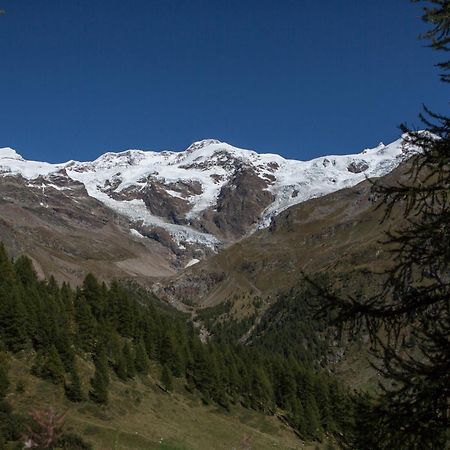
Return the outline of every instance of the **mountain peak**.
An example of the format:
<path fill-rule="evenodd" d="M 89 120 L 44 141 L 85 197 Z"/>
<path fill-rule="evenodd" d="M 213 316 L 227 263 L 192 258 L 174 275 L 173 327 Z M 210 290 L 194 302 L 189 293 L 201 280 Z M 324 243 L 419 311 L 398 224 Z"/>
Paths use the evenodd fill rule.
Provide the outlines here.
<path fill-rule="evenodd" d="M 0 176 L 20 176 L 28 180 L 44 177 L 43 184 L 54 185 L 52 175 L 64 169 L 68 189 L 53 188 L 69 195 L 73 180 L 83 184 L 88 195 L 142 228 L 142 233 L 151 229 L 163 230 L 176 245 L 187 248 L 194 246 L 213 249 L 221 239 L 230 239 L 269 225 L 272 218 L 292 205 L 354 185 L 369 177 L 382 176 L 396 167 L 408 156 L 403 152 L 401 139 L 391 144 L 373 149 L 359 154 L 322 157 L 309 161 L 289 160 L 275 154 L 260 154 L 253 151 L 239 148 L 215 139 L 205 139 L 193 143 L 183 152 L 158 152 L 135 150 L 128 150 L 117 153 L 108 152 L 91 162 L 76 162 L 57 164 L 25 160 L 11 148 L 0 149 Z"/>
<path fill-rule="evenodd" d="M 221 144 L 222 142 L 216 139 L 204 139 L 202 140 L 193 142 L 186 150 L 188 152 L 192 152 L 210 145 L 217 144 Z"/>
<path fill-rule="evenodd" d="M 8 159 L 23 160 L 23 157 L 20 155 L 13 149 L 9 147 L 3 147 L 5 148 L 0 148 L 0 159 Z"/>

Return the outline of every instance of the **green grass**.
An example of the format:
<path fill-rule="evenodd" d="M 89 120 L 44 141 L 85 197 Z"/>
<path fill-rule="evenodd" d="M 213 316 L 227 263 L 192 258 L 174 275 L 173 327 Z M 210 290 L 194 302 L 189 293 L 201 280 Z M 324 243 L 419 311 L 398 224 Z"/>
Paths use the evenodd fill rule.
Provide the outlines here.
<path fill-rule="evenodd" d="M 305 444 L 286 426 L 274 417 L 269 417 L 255 411 L 248 410 L 236 405 L 228 413 L 215 406 L 205 406 L 194 396 L 186 393 L 180 382 L 172 395 L 159 390 L 151 376 L 143 380 L 137 378 L 126 385 L 114 378 L 111 383 L 110 403 L 104 408 L 87 401 L 75 404 L 65 399 L 62 388 L 41 380 L 29 374 L 29 363 L 25 357 L 23 360 L 13 360 L 10 372 L 10 378 L 14 387 L 14 380 L 22 379 L 25 385 L 23 393 L 11 388 L 8 397 L 16 411 L 24 415 L 33 408 L 43 408 L 51 406 L 62 412 L 67 411 L 65 431 L 79 434 L 97 450 L 241 450 L 243 440 L 247 438 L 251 440 L 253 450 L 289 450 L 300 449 L 313 450 L 317 444 Z M 84 388 L 86 393 L 92 368 L 88 364 L 84 364 L 81 371 Z"/>
<path fill-rule="evenodd" d="M 191 450 L 187 447 L 181 444 L 172 443 L 168 442 L 162 442 L 159 446 L 158 448 L 161 450 Z"/>

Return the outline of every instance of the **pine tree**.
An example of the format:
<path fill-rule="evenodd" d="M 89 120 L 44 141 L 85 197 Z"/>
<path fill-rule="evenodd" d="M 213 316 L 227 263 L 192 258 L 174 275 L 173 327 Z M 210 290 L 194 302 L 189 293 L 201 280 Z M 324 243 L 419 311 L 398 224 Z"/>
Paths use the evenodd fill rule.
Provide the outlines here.
<path fill-rule="evenodd" d="M 288 406 L 291 398 L 295 393 L 297 389 L 296 382 L 293 372 L 289 366 L 280 364 L 277 368 L 276 379 L 275 396 L 276 395 L 277 404 L 284 408 Z"/>
<path fill-rule="evenodd" d="M 237 398 L 241 388 L 241 384 L 242 380 L 238 370 L 235 357 L 230 355 L 230 357 L 226 365 L 228 385 L 228 391 L 227 389 L 228 394 L 234 402 Z M 271 395 L 273 398 L 273 390 L 271 384 L 271 391 L 272 389 Z"/>
<path fill-rule="evenodd" d="M 87 303 L 90 307 L 93 315 L 99 321 L 103 316 L 106 309 L 106 300 L 104 296 L 104 291 L 93 274 L 89 273 L 86 276 L 83 282 L 83 286 L 82 291 L 84 297 Z"/>
<path fill-rule="evenodd" d="M 75 309 L 77 329 L 76 337 L 77 337 L 78 346 L 83 350 L 88 352 L 92 351 L 95 341 L 96 323 L 90 307 L 83 295 L 79 291 L 76 296 L 75 305 Z"/>
<path fill-rule="evenodd" d="M 136 352 L 135 361 L 135 365 L 137 372 L 141 373 L 142 374 L 147 374 L 149 369 L 149 363 L 148 358 L 143 339 L 141 338 L 136 345 L 136 349 L 135 354 Z"/>
<path fill-rule="evenodd" d="M 8 371 L 8 367 L 6 354 L 0 352 L 0 450 L 3 448 L 5 450 L 7 449 L 6 444 L 7 439 L 11 436 L 11 432 L 13 427 L 11 425 L 11 408 L 9 404 L 5 399 L 9 386 Z"/>
<path fill-rule="evenodd" d="M 211 345 L 209 350 L 209 355 L 211 379 L 211 385 L 209 390 L 209 394 L 214 401 L 221 406 L 227 410 L 229 409 L 229 399 L 226 394 L 225 385 L 226 381 L 224 378 L 225 372 L 222 359 L 215 345 Z"/>
<path fill-rule="evenodd" d="M 173 382 L 172 375 L 170 371 L 166 365 L 163 365 L 161 377 L 161 382 L 167 391 L 172 391 L 173 389 Z"/>
<path fill-rule="evenodd" d="M 36 286 L 38 283 L 37 276 L 32 264 L 32 262 L 27 256 L 21 255 L 14 263 L 14 269 L 19 280 L 23 286 L 31 288 Z"/>
<path fill-rule="evenodd" d="M 113 292 L 114 303 L 117 310 L 117 327 L 118 331 L 121 336 L 129 338 L 133 336 L 134 330 L 135 318 L 136 316 L 134 312 L 132 302 L 128 294 L 125 290 L 121 288 L 117 286 Z"/>
<path fill-rule="evenodd" d="M 27 317 L 26 310 L 23 303 L 23 292 L 20 285 L 17 280 L 13 264 L 10 261 L 3 244 L 0 244 L 0 337 L 6 346 L 8 350 L 15 352 L 25 349 L 27 345 Z"/>
<path fill-rule="evenodd" d="M 158 359 L 158 352 L 157 343 L 158 339 L 156 331 L 156 326 L 154 320 L 155 320 L 153 315 L 147 314 L 144 321 L 142 325 L 142 335 L 145 348 L 147 354 L 149 358 L 154 360 Z"/>
<path fill-rule="evenodd" d="M 89 393 L 90 398 L 96 403 L 101 404 L 106 404 L 108 401 L 108 388 L 109 382 L 108 367 L 108 363 L 106 354 L 103 348 L 99 347 L 96 351 L 95 358 L 94 357 L 95 372 L 93 377 L 91 380 L 91 389 Z"/>
<path fill-rule="evenodd" d="M 34 364 L 32 368 L 32 373 L 37 376 L 50 381 L 55 384 L 64 384 L 64 366 L 55 346 L 51 345 L 47 351 L 41 350 L 37 353 Z"/>
<path fill-rule="evenodd" d="M 207 349 L 203 348 L 202 343 L 196 343 L 193 353 L 193 361 L 194 359 L 193 372 L 194 382 L 196 387 L 203 395 L 203 401 L 208 404 L 214 391 L 215 381 L 215 374 L 213 362 Z"/>
<path fill-rule="evenodd" d="M 0 353 L 0 401 L 5 398 L 9 387 L 10 382 L 9 384 L 7 366 L 8 368 L 6 355 L 2 353 Z"/>
<path fill-rule="evenodd" d="M 23 304 L 27 314 L 26 328 L 28 336 L 36 338 L 41 326 L 38 316 L 38 310 L 41 305 L 42 285 L 38 280 L 36 273 L 33 267 L 32 262 L 27 256 L 20 256 L 14 263 L 14 269 L 21 288 Z"/>
<path fill-rule="evenodd" d="M 321 437 L 323 431 L 321 423 L 319 409 L 316 401 L 315 382 L 315 375 L 309 370 L 305 370 L 297 375 L 298 396 L 303 406 L 304 416 L 306 435 L 311 438 L 317 438 Z"/>
<path fill-rule="evenodd" d="M 81 383 L 76 366 L 74 365 L 71 369 L 69 373 L 69 383 L 66 383 L 65 387 L 65 391 L 67 398 L 73 402 L 81 402 L 84 398 Z"/>
<path fill-rule="evenodd" d="M 450 117 L 433 113 L 426 107 L 421 117 L 428 131 L 412 131 L 403 125 L 405 151 L 415 149 L 406 167 L 408 179 L 391 185 L 375 183 L 373 191 L 386 209 L 385 221 L 395 213 L 404 214 L 405 225 L 389 232 L 386 239 L 394 264 L 386 270 L 384 288 L 370 297 L 354 298 L 342 298 L 330 292 L 322 292 L 325 299 L 323 312 L 333 311 L 339 323 L 347 325 L 349 333 L 357 333 L 364 327 L 379 350 L 375 355 L 379 361 L 379 370 L 389 382 L 384 384 L 383 393 L 371 407 L 369 414 L 358 414 L 372 422 L 361 429 L 371 429 L 372 439 L 380 449 L 415 450 L 444 448 L 450 439 L 450 389 L 450 284 L 449 280 L 450 254 Z M 450 51 L 450 0 L 431 0 L 425 3 L 423 20 L 432 27 L 424 37 L 431 40 L 430 47 L 446 52 Z M 450 82 L 450 60 L 439 64 L 442 82 Z M 411 335 L 416 343 L 414 351 L 405 352 L 402 348 L 402 340 Z M 357 448 L 359 436 L 349 436 L 347 444 L 349 448 Z"/>
<path fill-rule="evenodd" d="M 132 378 L 135 376 L 136 372 L 135 364 L 135 360 L 132 349 L 131 348 L 128 342 L 125 342 L 124 346 L 123 347 L 123 354 L 126 365 L 127 376 L 128 378 Z"/>
<path fill-rule="evenodd" d="M 136 373 L 135 360 L 133 353 L 128 342 L 125 342 L 122 347 L 121 352 L 117 361 L 115 370 L 117 375 L 121 380 L 125 381 L 130 378 L 134 377 Z"/>
<path fill-rule="evenodd" d="M 323 429 L 328 432 L 336 431 L 335 428 L 336 428 L 332 414 L 331 408 L 331 404 L 328 383 L 322 375 L 318 375 L 315 379 L 314 387 L 316 403 L 319 411 L 320 417 L 320 421 Z"/>
<path fill-rule="evenodd" d="M 259 343 L 250 347 L 232 344 L 226 339 L 202 343 L 191 324 L 186 324 L 185 319 L 148 304 L 147 298 L 114 282 L 109 290 L 105 284 L 99 284 L 92 275 L 86 278 L 83 288 L 74 292 L 66 283 L 59 287 L 55 280 L 37 281 L 29 259 L 19 258 L 14 265 L 0 247 L 0 294 L 0 348 L 17 351 L 21 347 L 16 344 L 22 340 L 24 346 L 32 346 L 37 353 L 32 373 L 58 383 L 64 383 L 66 395 L 71 402 L 84 399 L 76 362 L 78 354 L 84 358 L 92 351 L 95 371 L 91 379 L 89 397 L 100 405 L 108 402 L 109 361 L 114 361 L 114 368 L 120 378 L 126 382 L 137 372 L 145 374 L 148 370 L 148 353 L 161 362 L 161 383 L 169 390 L 173 389 L 173 377 L 185 377 L 191 393 L 198 390 L 204 403 L 214 402 L 227 409 L 231 401 L 262 410 L 271 410 L 273 406 L 284 408 L 286 417 L 304 436 L 317 437 L 320 423 L 316 400 L 322 405 L 321 393 L 310 388 L 312 400 L 299 394 L 299 380 L 305 378 L 296 359 L 285 357 L 286 347 L 280 353 Z M 13 417 L 10 406 L 0 398 L 0 429 L 3 419 Z M 25 309 L 15 316 L 11 314 L 13 301 L 20 306 L 20 299 L 24 300 Z M 0 397 L 7 387 L 0 360 Z M 338 401 L 343 404 L 339 395 L 333 396 L 330 389 L 329 398 L 331 403 Z M 304 386 L 314 386 L 317 381 L 311 373 L 311 381 Z M 13 435 L 12 428 L 8 426 L 8 438 Z M 104 305 L 111 298 L 111 310 Z"/>
<path fill-rule="evenodd" d="M 122 350 L 120 354 L 115 367 L 115 371 L 117 375 L 122 381 L 126 381 L 128 378 L 128 370 L 127 360 Z"/>
<path fill-rule="evenodd" d="M 68 332 L 67 328 L 61 328 L 58 334 L 58 339 L 56 343 L 56 347 L 63 363 L 64 367 L 67 372 L 71 371 L 75 364 L 75 351 L 73 346 L 72 339 Z"/>
<path fill-rule="evenodd" d="M 330 406 L 334 423 L 337 425 L 338 430 L 350 429 L 353 425 L 354 411 L 354 403 L 335 379 L 333 379 L 329 385 L 329 392 Z"/>
<path fill-rule="evenodd" d="M 56 384 L 62 384 L 64 381 L 64 366 L 60 356 L 55 346 L 53 344 L 49 350 L 47 355 L 46 362 L 43 372 L 45 377 L 51 381 Z"/>
<path fill-rule="evenodd" d="M 176 359 L 176 346 L 175 339 L 170 332 L 165 332 L 161 340 L 159 347 L 159 360 L 162 365 L 166 364 L 173 370 L 176 364 L 175 357 Z"/>
<path fill-rule="evenodd" d="M 289 415 L 292 423 L 295 428 L 302 437 L 307 439 L 310 437 L 309 435 L 305 418 L 305 412 L 303 406 L 301 402 L 298 398 L 294 397 L 290 400 L 289 410 L 290 414 Z"/>
<path fill-rule="evenodd" d="M 252 371 L 252 389 L 253 407 L 263 410 L 269 410 L 272 406 L 273 400 L 273 396 L 272 387 L 268 378 L 261 366 L 255 365 Z"/>

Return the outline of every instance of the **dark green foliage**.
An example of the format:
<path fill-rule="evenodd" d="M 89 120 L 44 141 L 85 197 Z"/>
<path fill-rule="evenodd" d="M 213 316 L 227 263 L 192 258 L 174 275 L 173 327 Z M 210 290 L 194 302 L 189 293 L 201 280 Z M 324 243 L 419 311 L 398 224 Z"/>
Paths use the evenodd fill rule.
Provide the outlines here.
<path fill-rule="evenodd" d="M 181 354 L 179 342 L 177 342 L 176 334 L 170 331 L 166 333 L 165 332 L 160 342 L 159 349 L 159 359 L 161 363 L 168 366 L 168 367 L 174 375 L 174 376 L 178 377 L 182 374 L 184 369 L 183 358 Z"/>
<path fill-rule="evenodd" d="M 0 448 L 6 448 L 6 442 L 18 439 L 22 431 L 20 419 L 14 414 L 10 405 L 5 399 L 9 385 L 8 373 L 7 372 L 8 368 L 5 354 L 0 354 Z"/>
<path fill-rule="evenodd" d="M 336 430 L 336 426 L 334 420 L 333 413 L 331 409 L 330 392 L 330 386 L 328 382 L 321 376 L 319 376 L 314 379 L 315 387 L 314 385 L 315 399 L 319 413 L 320 423 L 323 430 L 327 432 L 332 432 Z"/>
<path fill-rule="evenodd" d="M 214 330 L 214 334 L 222 340 L 229 342 L 236 342 L 248 331 L 250 327 L 254 325 L 256 319 L 256 315 L 254 313 L 253 315 L 239 320 L 231 319 L 223 323 L 219 321 L 214 323 L 212 319 L 209 320 L 209 325 L 210 329 Z"/>
<path fill-rule="evenodd" d="M 90 307 L 82 293 L 78 291 L 75 300 L 75 316 L 77 327 L 76 339 L 78 345 L 81 350 L 88 352 L 92 350 L 95 343 L 94 339 L 96 332 L 96 323 Z"/>
<path fill-rule="evenodd" d="M 273 388 L 268 376 L 265 372 L 261 367 L 255 366 L 252 371 L 250 376 L 251 378 L 252 406 L 258 409 L 263 409 L 270 410 L 274 403 L 273 395 Z"/>
<path fill-rule="evenodd" d="M 215 368 L 210 354 L 202 348 L 201 344 L 198 342 L 192 350 L 193 356 L 192 372 L 194 383 L 196 387 L 203 395 L 205 403 L 209 402 L 214 390 L 215 378 Z"/>
<path fill-rule="evenodd" d="M 16 392 L 20 394 L 24 393 L 26 389 L 26 385 L 23 379 L 18 379 L 16 383 L 16 389 L 15 387 Z"/>
<path fill-rule="evenodd" d="M 9 387 L 10 383 L 8 378 L 7 369 L 7 364 L 6 355 L 0 354 L 0 401 L 5 397 Z"/>
<path fill-rule="evenodd" d="M 69 382 L 65 384 L 65 392 L 68 399 L 74 402 L 78 402 L 83 400 L 84 398 L 82 390 L 81 383 L 76 366 L 73 366 L 69 373 Z"/>
<path fill-rule="evenodd" d="M 106 404 L 108 401 L 108 388 L 109 382 L 108 367 L 108 363 L 106 354 L 103 347 L 99 347 L 96 351 L 94 359 L 95 371 L 93 378 L 91 380 L 91 389 L 89 393 L 90 398 L 96 403 L 101 404 Z"/>
<path fill-rule="evenodd" d="M 374 353 L 379 371 L 387 381 L 381 385 L 382 394 L 373 400 L 366 399 L 357 403 L 356 424 L 346 438 L 348 448 L 367 449 L 430 450 L 447 448 L 450 438 L 450 271 L 450 116 L 435 114 L 426 108 L 420 117 L 428 131 L 413 131 L 402 125 L 404 150 L 419 149 L 411 154 L 405 178 L 389 185 L 374 182 L 373 192 L 386 212 L 384 220 L 388 220 L 394 214 L 402 214 L 405 220 L 403 225 L 390 230 L 385 239 L 393 263 L 383 275 L 384 286 L 379 290 L 374 289 L 371 295 L 350 298 L 331 292 L 323 292 L 324 302 L 323 311 L 334 310 L 339 323 L 351 333 L 357 333 L 364 327 L 378 350 Z M 424 37 L 431 40 L 430 48 L 450 52 L 450 0 L 431 0 L 425 1 L 423 20 L 432 28 Z M 450 82 L 450 60 L 438 65 L 442 69 L 441 80 Z"/>
<path fill-rule="evenodd" d="M 127 366 L 127 361 L 122 351 L 119 357 L 118 361 L 115 367 L 115 371 L 117 375 L 121 380 L 125 381 L 128 379 Z"/>
<path fill-rule="evenodd" d="M 287 358 L 292 358 L 307 365 L 318 365 L 324 358 L 329 346 L 326 332 L 327 322 L 314 317 L 315 312 L 312 304 L 317 298 L 317 293 L 307 285 L 299 289 L 281 297 L 266 311 L 256 329 L 253 344 L 266 348 L 269 352 L 281 353 Z M 328 279 L 323 276 L 317 277 L 313 280 L 321 286 L 328 286 Z"/>
<path fill-rule="evenodd" d="M 89 305 L 93 315 L 99 321 L 104 315 L 106 307 L 106 299 L 104 293 L 104 288 L 100 285 L 95 277 L 90 272 L 85 278 L 83 284 L 82 293 L 87 304 Z"/>
<path fill-rule="evenodd" d="M 124 358 L 126 365 L 127 375 L 130 379 L 134 377 L 136 373 L 135 362 L 135 358 L 133 354 L 133 352 L 128 342 L 125 342 L 125 343 L 122 350 Z"/>
<path fill-rule="evenodd" d="M 122 347 L 120 355 L 118 356 L 118 360 L 115 368 L 117 376 L 124 381 L 135 376 L 136 373 L 135 358 L 128 342 L 125 342 Z"/>
<path fill-rule="evenodd" d="M 18 440 L 23 430 L 22 427 L 23 425 L 21 420 L 13 411 L 9 403 L 2 399 L 0 399 L 0 441 L 2 437 L 3 441 L 13 441 Z"/>
<path fill-rule="evenodd" d="M 147 374 L 149 369 L 149 364 L 147 352 L 144 343 L 143 339 L 141 338 L 138 342 L 135 348 L 135 367 L 138 373 L 145 374 Z"/>
<path fill-rule="evenodd" d="M 57 445 L 58 449 L 65 450 L 92 450 L 93 447 L 82 439 L 81 437 L 75 434 L 71 433 L 64 433 L 58 441 Z"/>
<path fill-rule="evenodd" d="M 64 366 L 55 346 L 51 345 L 47 352 L 41 351 L 38 352 L 35 359 L 35 362 L 32 368 L 32 373 L 35 375 L 48 380 L 55 384 L 63 384 L 64 380 Z"/>
<path fill-rule="evenodd" d="M 133 286 L 124 286 L 114 282 L 108 287 L 98 282 L 92 274 L 87 276 L 81 289 L 74 290 L 66 284 L 59 287 L 54 280 L 39 281 L 28 258 L 20 258 L 12 265 L 5 251 L 0 249 L 0 262 L 6 269 L 0 276 L 0 285 L 8 286 L 0 300 L 0 322 L 12 319 L 3 307 L 18 299 L 27 305 L 17 317 L 16 326 L 0 336 L 0 344 L 13 353 L 29 346 L 37 352 L 32 372 L 39 376 L 64 386 L 67 399 L 76 402 L 84 399 L 76 362 L 78 358 L 92 358 L 96 370 L 90 381 L 89 398 L 99 404 L 107 404 L 110 372 L 112 367 L 120 379 L 127 382 L 138 373 L 144 375 L 149 371 L 149 358 L 161 367 L 161 384 L 170 392 L 175 377 L 206 403 L 214 403 L 227 410 L 234 404 L 240 403 L 245 406 L 271 414 L 281 408 L 286 418 L 306 439 L 320 438 L 323 432 L 341 428 L 339 405 L 347 394 L 342 391 L 334 396 L 335 383 L 331 377 L 316 374 L 326 341 L 323 337 L 312 337 L 323 329 L 321 324 L 313 325 L 305 300 L 311 293 L 300 293 L 284 298 L 274 307 L 272 321 L 268 313 L 261 322 L 256 338 L 245 346 L 235 343 L 245 328 L 253 323 L 253 318 L 237 327 L 231 323 L 230 330 L 222 327 L 216 338 L 206 344 L 202 343 L 187 317 L 160 304 L 151 295 Z M 289 341 L 300 343 L 289 345 Z"/>
<path fill-rule="evenodd" d="M 166 390 L 171 391 L 173 388 L 173 382 L 172 375 L 170 371 L 166 365 L 164 365 L 162 369 L 161 378 L 161 382 L 163 386 L 164 386 Z"/>
<path fill-rule="evenodd" d="M 201 321 L 207 329 L 213 329 L 219 317 L 228 315 L 231 310 L 232 306 L 232 301 L 226 301 L 217 305 L 199 310 L 197 313 L 197 316 Z"/>
<path fill-rule="evenodd" d="M 424 12 L 422 19 L 431 27 L 428 32 L 423 35 L 422 38 L 430 40 L 430 47 L 440 51 L 449 51 L 450 47 L 450 6 L 448 0 L 428 0 L 423 8 Z M 446 60 L 436 65 L 442 70 L 440 77 L 443 82 L 450 82 L 450 61 Z M 413 0 L 417 2 L 422 0 Z"/>
<path fill-rule="evenodd" d="M 0 244 L 0 336 L 7 349 L 13 351 L 18 351 L 26 348 L 27 342 L 27 333 L 26 310 L 24 306 L 22 287 L 18 279 L 13 265 L 9 259 L 3 244 Z"/>

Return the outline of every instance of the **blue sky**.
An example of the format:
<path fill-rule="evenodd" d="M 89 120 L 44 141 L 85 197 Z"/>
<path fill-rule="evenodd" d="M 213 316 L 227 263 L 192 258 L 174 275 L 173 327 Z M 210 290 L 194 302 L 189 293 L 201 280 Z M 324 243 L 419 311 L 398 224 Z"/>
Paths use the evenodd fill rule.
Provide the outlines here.
<path fill-rule="evenodd" d="M 291 158 L 308 159 L 322 154 L 355 152 L 382 141 L 389 142 L 399 136 L 399 123 L 418 124 L 417 115 L 423 102 L 441 112 L 448 110 L 448 88 L 438 81 L 436 63 L 439 56 L 416 38 L 425 29 L 420 19 L 420 7 L 405 0 L 83 0 L 0 0 L 6 14 L 0 17 L 0 146 L 11 146 L 29 159 L 56 161 L 93 159 L 104 152 L 131 148 L 182 150 L 193 141 L 205 138 L 216 138 L 238 146 L 264 152 L 275 152 Z"/>

